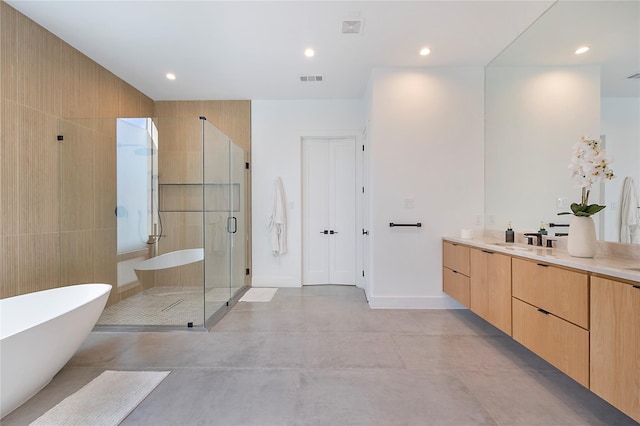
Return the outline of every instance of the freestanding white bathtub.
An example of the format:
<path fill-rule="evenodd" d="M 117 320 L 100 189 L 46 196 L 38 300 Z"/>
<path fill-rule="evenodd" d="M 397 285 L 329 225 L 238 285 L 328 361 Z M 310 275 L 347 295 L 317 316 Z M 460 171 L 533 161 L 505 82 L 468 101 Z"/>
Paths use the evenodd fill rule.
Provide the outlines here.
<path fill-rule="evenodd" d="M 66 364 L 89 334 L 104 309 L 111 287 L 107 284 L 81 284 L 26 294 L 0 300 L 0 418 L 5 416 L 32 397 L 51 381 L 55 374 Z"/>
<path fill-rule="evenodd" d="M 137 271 L 152 271 L 170 268 L 184 265 L 204 260 L 204 248 L 196 248 L 194 249 L 187 249 L 175 251 L 156 256 L 141 262 L 133 268 Z"/>

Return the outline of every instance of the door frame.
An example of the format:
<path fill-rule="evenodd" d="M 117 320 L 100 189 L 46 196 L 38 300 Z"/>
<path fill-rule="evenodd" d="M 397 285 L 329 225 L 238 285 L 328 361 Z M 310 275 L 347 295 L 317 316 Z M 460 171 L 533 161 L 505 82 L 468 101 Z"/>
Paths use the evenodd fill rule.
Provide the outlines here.
<path fill-rule="evenodd" d="M 364 288 L 365 280 L 362 275 L 366 263 L 363 256 L 369 256 L 363 252 L 363 236 L 359 230 L 364 229 L 363 216 L 369 213 L 365 206 L 365 200 L 361 188 L 366 187 L 366 183 L 363 180 L 363 165 L 365 152 L 362 148 L 365 144 L 364 131 L 361 129 L 358 130 L 334 131 L 318 131 L 308 132 L 300 136 L 299 140 L 300 164 L 300 174 L 299 178 L 300 184 L 300 200 L 304 199 L 304 189 L 302 183 L 304 178 L 303 159 L 304 155 L 303 146 L 304 139 L 330 139 L 353 138 L 355 141 L 356 152 L 355 167 L 356 178 L 355 179 L 356 203 L 355 212 L 356 222 L 355 226 L 356 235 L 355 272 L 354 283 L 359 288 Z M 304 203 L 301 201 L 300 218 L 301 227 L 300 238 L 301 255 L 300 262 L 300 270 L 302 275 L 304 272 L 304 222 Z M 301 286 L 303 284 L 301 275 Z"/>

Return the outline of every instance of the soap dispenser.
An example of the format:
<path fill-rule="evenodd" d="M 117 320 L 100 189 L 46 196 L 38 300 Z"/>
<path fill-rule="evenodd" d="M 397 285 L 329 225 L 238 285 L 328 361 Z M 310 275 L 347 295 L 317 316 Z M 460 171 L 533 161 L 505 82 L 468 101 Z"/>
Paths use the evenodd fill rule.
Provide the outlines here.
<path fill-rule="evenodd" d="M 539 231 L 538 232 L 542 235 L 546 235 L 548 234 L 547 230 L 546 230 L 543 222 L 541 222 Z"/>
<path fill-rule="evenodd" d="M 515 238 L 515 234 L 512 228 L 511 222 L 509 222 L 508 225 L 507 229 L 505 232 L 505 241 L 508 243 L 514 243 Z"/>

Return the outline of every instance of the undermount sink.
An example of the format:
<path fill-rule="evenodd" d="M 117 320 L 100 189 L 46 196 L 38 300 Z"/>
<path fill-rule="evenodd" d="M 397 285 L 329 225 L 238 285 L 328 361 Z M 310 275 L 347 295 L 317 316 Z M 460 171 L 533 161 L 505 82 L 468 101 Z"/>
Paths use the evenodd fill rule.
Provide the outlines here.
<path fill-rule="evenodd" d="M 520 251 L 532 251 L 532 248 L 524 246 L 517 245 L 514 243 L 498 242 L 494 242 L 496 243 L 491 243 L 491 244 L 496 246 L 503 247 L 509 250 Z"/>
<path fill-rule="evenodd" d="M 625 268 L 625 269 L 633 271 L 640 272 L 640 267 L 634 267 L 630 268 Z"/>
<path fill-rule="evenodd" d="M 519 251 L 532 251 L 532 248 L 526 247 L 517 246 L 513 245 L 515 246 L 505 247 L 505 248 L 510 250 Z"/>

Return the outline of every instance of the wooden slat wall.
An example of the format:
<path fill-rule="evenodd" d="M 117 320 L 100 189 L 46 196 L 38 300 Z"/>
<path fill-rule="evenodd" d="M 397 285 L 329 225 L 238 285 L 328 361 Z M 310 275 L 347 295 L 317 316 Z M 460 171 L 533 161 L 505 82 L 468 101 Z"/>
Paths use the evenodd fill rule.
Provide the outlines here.
<path fill-rule="evenodd" d="M 115 197 L 115 146 L 112 138 L 89 137 L 91 145 L 73 154 L 73 160 L 81 166 L 79 183 L 82 199 L 77 198 L 67 201 L 75 205 L 66 212 L 76 211 L 77 217 L 64 216 L 62 222 L 66 227 L 58 239 L 58 182 L 60 170 L 56 137 L 60 118 L 105 118 L 154 116 L 154 101 L 3 2 L 0 2 L 0 280 L 0 298 L 81 282 L 104 282 L 116 285 L 117 275 L 115 255 L 116 239 L 116 223 L 111 212 Z M 109 304 L 121 300 L 117 292 L 112 292 Z M 59 260 L 61 246 L 65 253 L 76 254 Z"/>
<path fill-rule="evenodd" d="M 204 101 L 156 102 L 76 50 L 5 3 L 0 2 L 0 298 L 81 282 L 103 282 L 115 285 L 117 281 L 116 224 L 112 211 L 115 200 L 115 145 L 113 139 L 100 132 L 69 125 L 64 129 L 80 139 L 85 138 L 93 143 L 63 158 L 83 166 L 77 170 L 78 176 L 63 176 L 58 159 L 59 119 L 135 117 L 151 116 L 181 118 L 204 116 L 247 152 L 246 161 L 250 161 L 251 119 L 251 101 Z M 78 190 L 79 197 L 61 200 L 63 216 L 59 218 L 58 199 L 58 179 L 71 178 Z M 134 294 L 133 290 L 125 293 L 112 292 L 108 303 L 112 304 Z M 247 188 L 247 214 L 250 215 L 250 181 Z M 250 235 L 246 253 L 250 264 Z M 69 163 L 63 163 L 63 170 L 69 170 Z M 92 132 L 89 137 L 76 133 Z"/>

